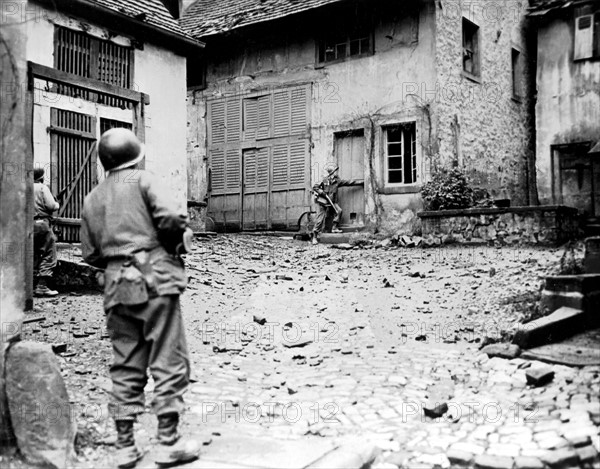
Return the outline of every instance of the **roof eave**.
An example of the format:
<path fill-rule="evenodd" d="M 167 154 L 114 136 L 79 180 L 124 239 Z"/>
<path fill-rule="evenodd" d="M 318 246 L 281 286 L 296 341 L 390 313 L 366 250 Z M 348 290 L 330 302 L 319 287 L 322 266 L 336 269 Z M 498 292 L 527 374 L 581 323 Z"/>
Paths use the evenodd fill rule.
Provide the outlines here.
<path fill-rule="evenodd" d="M 157 43 L 166 47 L 173 51 L 185 56 L 195 55 L 204 50 L 205 43 L 196 39 L 189 38 L 168 30 L 136 19 L 118 12 L 89 0 L 63 0 L 59 2 L 52 0 L 35 0 L 43 4 L 47 4 L 59 11 L 83 18 L 97 24 L 103 25 L 110 24 L 110 29 L 120 31 L 133 36 L 145 42 Z M 133 27 L 134 34 L 130 33 Z"/>

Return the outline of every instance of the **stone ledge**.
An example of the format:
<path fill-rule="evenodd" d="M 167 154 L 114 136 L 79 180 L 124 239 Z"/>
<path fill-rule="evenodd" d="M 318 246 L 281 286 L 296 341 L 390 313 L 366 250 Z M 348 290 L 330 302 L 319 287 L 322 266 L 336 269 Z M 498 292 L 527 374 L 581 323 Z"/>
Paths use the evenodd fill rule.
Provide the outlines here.
<path fill-rule="evenodd" d="M 512 213 L 523 213 L 552 212 L 561 213 L 572 215 L 576 215 L 578 212 L 576 208 L 560 205 L 542 205 L 538 206 L 521 206 L 502 208 L 473 208 L 453 210 L 427 211 L 422 211 L 417 214 L 420 218 L 436 218 L 460 216 L 467 216 L 490 215 Z"/>

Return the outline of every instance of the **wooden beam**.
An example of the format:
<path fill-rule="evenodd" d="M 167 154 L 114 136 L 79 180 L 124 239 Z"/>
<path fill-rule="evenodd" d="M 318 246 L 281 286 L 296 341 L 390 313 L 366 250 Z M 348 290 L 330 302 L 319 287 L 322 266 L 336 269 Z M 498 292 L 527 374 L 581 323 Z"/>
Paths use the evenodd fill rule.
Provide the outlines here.
<path fill-rule="evenodd" d="M 30 77 L 42 79 L 57 83 L 72 86 L 84 90 L 95 92 L 136 103 L 144 102 L 144 104 L 149 104 L 149 96 L 143 93 L 127 89 L 89 78 L 79 76 L 35 63 L 30 61 L 28 62 Z"/>
<path fill-rule="evenodd" d="M 51 125 L 47 127 L 47 131 L 53 133 L 78 137 L 92 140 L 96 140 L 96 136 L 92 133 L 86 132 L 54 126 L 55 125 Z"/>

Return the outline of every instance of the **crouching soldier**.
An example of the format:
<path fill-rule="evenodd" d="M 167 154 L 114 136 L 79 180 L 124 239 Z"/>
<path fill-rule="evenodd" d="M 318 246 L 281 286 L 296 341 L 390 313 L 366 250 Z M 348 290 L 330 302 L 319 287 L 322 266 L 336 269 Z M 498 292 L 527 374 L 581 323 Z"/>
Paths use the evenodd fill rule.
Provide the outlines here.
<path fill-rule="evenodd" d="M 160 466 L 169 466 L 197 459 L 200 446 L 193 441 L 181 438 L 178 430 L 179 418 L 184 408 L 183 397 L 189 382 L 190 367 L 179 298 L 188 283 L 179 253 L 189 240 L 187 213 L 175 203 L 168 192 L 151 173 L 138 169 L 137 165 L 144 157 L 144 147 L 128 129 L 116 128 L 103 133 L 98 148 L 100 160 L 108 176 L 85 198 L 82 217 L 82 252 L 84 260 L 94 266 L 104 269 L 104 304 L 114 357 L 110 372 L 113 385 L 109 410 L 115 421 L 117 431 L 116 454 L 117 466 L 121 468 L 133 467 L 144 454 L 134 442 L 134 424 L 137 415 L 144 412 L 144 389 L 149 369 L 155 383 L 152 407 L 158 418 L 158 450 L 154 461 Z"/>
<path fill-rule="evenodd" d="M 327 216 L 331 209 L 334 213 L 332 233 L 340 233 L 343 231 L 339 228 L 339 224 L 342 213 L 342 209 L 338 203 L 338 188 L 342 186 L 350 186 L 359 183 L 355 180 L 341 180 L 337 173 L 339 168 L 332 164 L 328 164 L 325 169 L 327 173 L 321 181 L 313 186 L 313 191 L 315 198 L 317 213 L 312 235 L 312 244 L 318 244 L 320 234 L 324 229 Z"/>

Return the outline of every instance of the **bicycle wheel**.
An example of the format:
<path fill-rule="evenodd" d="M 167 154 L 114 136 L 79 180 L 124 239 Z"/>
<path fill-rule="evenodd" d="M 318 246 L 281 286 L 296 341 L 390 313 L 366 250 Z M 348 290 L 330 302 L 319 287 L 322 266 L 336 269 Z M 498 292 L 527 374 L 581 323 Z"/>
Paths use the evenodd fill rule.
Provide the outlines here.
<path fill-rule="evenodd" d="M 307 211 L 302 214 L 299 218 L 298 223 L 298 232 L 305 234 L 311 233 L 314 227 L 316 218 L 316 212 L 311 211 Z"/>

